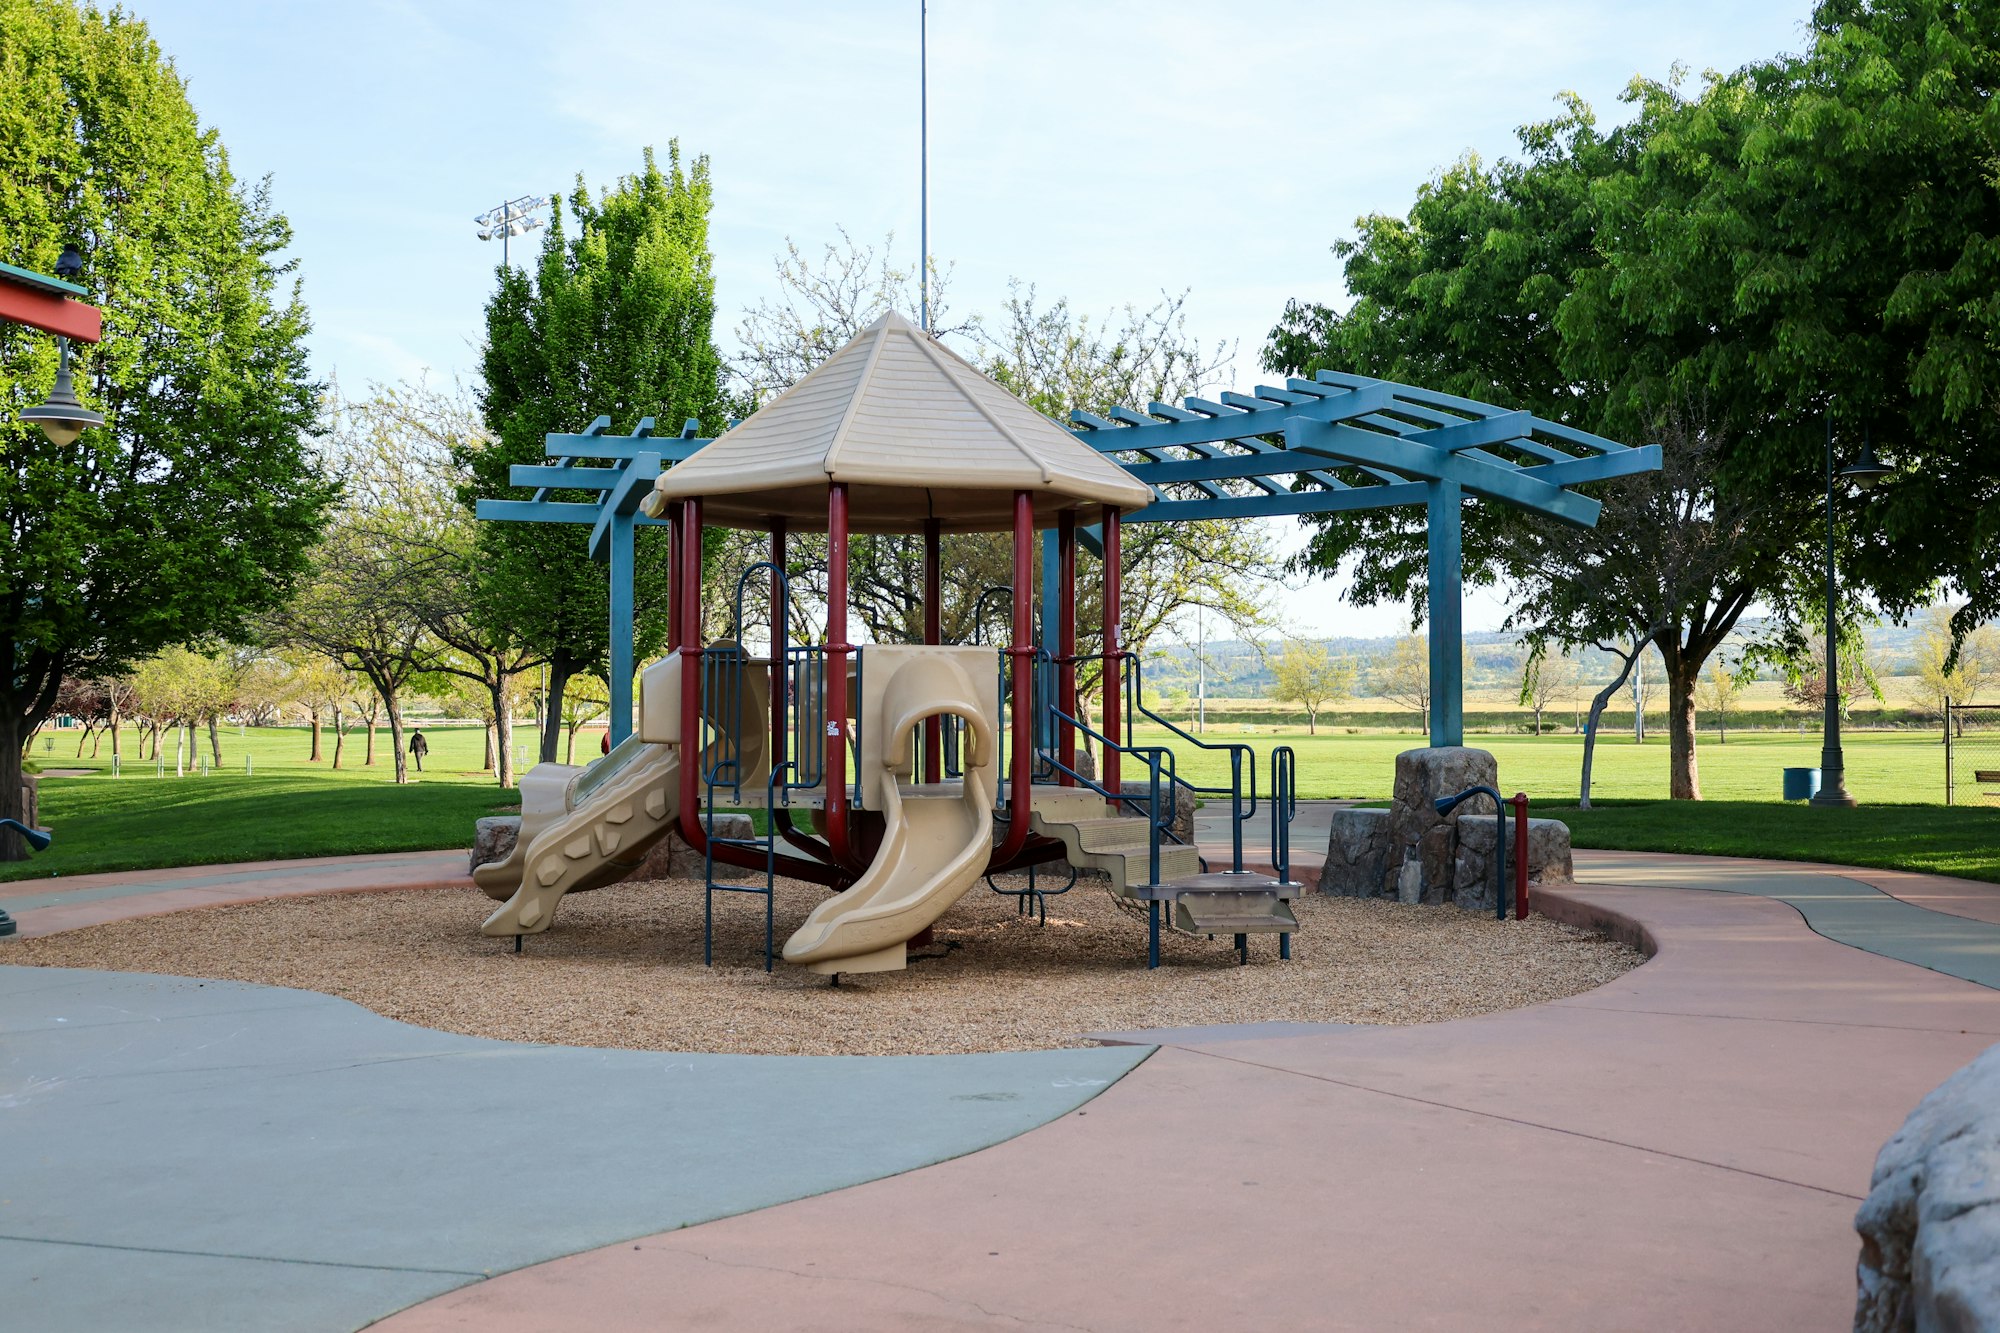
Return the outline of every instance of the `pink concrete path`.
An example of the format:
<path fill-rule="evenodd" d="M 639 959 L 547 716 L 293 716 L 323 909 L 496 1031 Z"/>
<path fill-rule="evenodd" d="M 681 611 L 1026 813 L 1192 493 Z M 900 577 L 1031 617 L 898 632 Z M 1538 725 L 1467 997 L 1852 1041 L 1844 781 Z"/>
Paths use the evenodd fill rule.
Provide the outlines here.
<path fill-rule="evenodd" d="M 0 907 L 16 919 L 19 937 L 32 937 L 111 921 L 207 906 L 305 894 L 472 886 L 465 851 L 453 850 L 257 862 L 72 876 L 0 883 Z M 0 941 L 0 962 L 4 962 L 4 941 Z"/>
<path fill-rule="evenodd" d="M 1926 1091 L 2000 1036 L 2000 993 L 1835 943 L 1812 933 L 1789 905 L 1753 896 L 1594 884 L 1540 895 L 1547 911 L 1644 935 L 1658 951 L 1652 962 L 1603 989 L 1544 1006 L 1433 1026 L 1173 1043 L 1085 1108 L 996 1148 L 890 1179 L 539 1265 L 451 1293 L 383 1322 L 383 1330 L 727 1329 L 1834 1328 L 1850 1321 L 1856 1241 L 1850 1225 L 1878 1147 Z"/>

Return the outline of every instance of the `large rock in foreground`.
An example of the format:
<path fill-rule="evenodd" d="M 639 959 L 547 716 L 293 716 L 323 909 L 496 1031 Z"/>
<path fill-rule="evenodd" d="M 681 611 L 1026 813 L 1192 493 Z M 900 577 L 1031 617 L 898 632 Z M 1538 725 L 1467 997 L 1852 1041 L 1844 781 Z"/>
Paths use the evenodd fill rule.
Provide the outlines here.
<path fill-rule="evenodd" d="M 1925 1333 L 2000 1333 L 2000 1046 L 1996 1044 L 1929 1094 L 1878 1154 L 1869 1192 L 1854 1221 L 1862 1240 L 1854 1328 L 1860 1333 L 1921 1330 Z"/>

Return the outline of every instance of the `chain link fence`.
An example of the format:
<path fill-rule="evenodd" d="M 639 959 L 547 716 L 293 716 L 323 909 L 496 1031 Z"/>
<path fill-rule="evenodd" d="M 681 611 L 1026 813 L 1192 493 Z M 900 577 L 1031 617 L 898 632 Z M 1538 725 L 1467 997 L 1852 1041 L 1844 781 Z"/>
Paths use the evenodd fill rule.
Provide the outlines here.
<path fill-rule="evenodd" d="M 1947 702 L 1945 709 L 1946 804 L 2000 806 L 2000 704 L 1962 704 Z"/>

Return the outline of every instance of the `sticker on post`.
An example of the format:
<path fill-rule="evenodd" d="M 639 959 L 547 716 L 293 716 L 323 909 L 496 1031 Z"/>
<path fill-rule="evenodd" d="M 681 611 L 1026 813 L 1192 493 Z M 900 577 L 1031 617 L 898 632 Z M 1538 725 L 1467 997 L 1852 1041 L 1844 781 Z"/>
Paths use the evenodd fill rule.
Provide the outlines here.
<path fill-rule="evenodd" d="M 826 734 L 830 737 L 837 737 L 841 735 L 841 725 L 837 722 L 829 722 L 826 727 Z"/>

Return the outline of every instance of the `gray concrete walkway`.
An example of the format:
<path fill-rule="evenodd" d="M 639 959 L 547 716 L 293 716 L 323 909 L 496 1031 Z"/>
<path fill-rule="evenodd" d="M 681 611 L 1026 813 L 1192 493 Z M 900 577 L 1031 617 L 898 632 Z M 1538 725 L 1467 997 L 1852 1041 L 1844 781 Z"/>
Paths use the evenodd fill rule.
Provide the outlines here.
<path fill-rule="evenodd" d="M 1760 896 L 1792 906 L 1816 933 L 1843 944 L 2000 990 L 2000 924 L 1929 909 L 1884 891 L 1863 879 L 1872 872 L 1827 866 L 1729 858 L 1590 851 L 1576 853 L 1578 881 L 1703 890 Z M 1985 888 L 1987 901 L 2000 902 L 2000 886 L 1950 881 L 1971 894 Z"/>
<path fill-rule="evenodd" d="M 324 995 L 233 983 L 62 969 L 0 967 L 0 1307 L 0 1326 L 40 1332 L 354 1329 L 421 1299 L 529 1263 L 876 1179 L 987 1147 L 1076 1109 L 1137 1065 L 1149 1052 L 1131 1048 L 881 1059 L 679 1055 L 510 1044 L 412 1028 Z"/>

